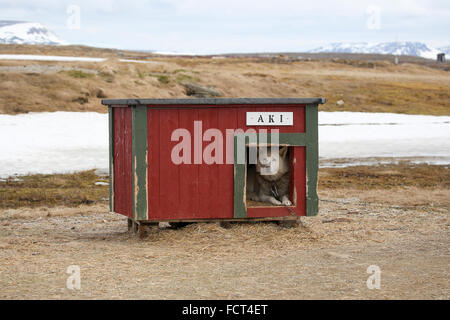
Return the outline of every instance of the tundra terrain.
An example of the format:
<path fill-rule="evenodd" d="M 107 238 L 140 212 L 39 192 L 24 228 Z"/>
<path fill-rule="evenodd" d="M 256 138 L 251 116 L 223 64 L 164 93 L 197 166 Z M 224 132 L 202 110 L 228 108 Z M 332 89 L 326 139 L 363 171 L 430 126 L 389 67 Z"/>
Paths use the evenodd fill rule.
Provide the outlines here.
<path fill-rule="evenodd" d="M 100 299 L 326 299 L 449 299 L 450 192 L 448 166 L 392 166 L 321 169 L 319 177 L 319 216 L 301 218 L 299 226 L 289 230 L 273 223 L 253 223 L 233 224 L 227 230 L 216 223 L 196 223 L 177 230 L 151 226 L 142 240 L 127 231 L 126 217 L 108 213 L 107 186 L 96 186 L 93 172 L 74 175 L 41 176 L 42 186 L 32 185 L 38 178 L 30 177 L 1 184 L 3 208 L 0 213 L 0 299 Z M 66 289 L 67 267 L 78 265 L 81 271 L 81 290 Z M 366 269 L 373 264 L 381 269 L 380 289 L 369 289 L 366 283 L 369 276 Z"/>
<path fill-rule="evenodd" d="M 0 45 L 0 54 L 26 54 L 64 56 L 99 57 L 107 60 L 100 62 L 75 62 L 0 60 L 0 113 L 12 114 L 45 111 L 90 111 L 107 112 L 100 102 L 102 98 L 173 98 L 200 97 L 326 97 L 329 102 L 319 108 L 323 111 L 344 111 L 389 112 L 413 114 L 450 115 L 450 78 L 448 73 L 450 63 L 439 63 L 419 58 L 401 57 L 397 66 L 392 56 L 374 55 L 339 55 L 334 59 L 322 54 L 309 54 L 301 58 L 301 54 L 197 56 L 163 56 L 140 52 L 123 51 L 76 46 L 53 47 L 49 46 Z"/>
<path fill-rule="evenodd" d="M 302 217 L 298 226 L 289 229 L 275 223 L 234 223 L 225 228 L 216 223 L 198 223 L 175 229 L 162 225 L 148 228 L 142 239 L 127 230 L 127 218 L 108 212 L 108 177 L 95 170 L 66 174 L 15 176 L 0 180 L 0 299 L 318 299 L 450 299 L 450 233 L 450 170 L 448 165 L 418 164 L 414 162 L 392 161 L 387 165 L 319 168 L 319 214 L 314 217 Z M 0 45 L 0 114 L 17 114 L 48 111 L 107 111 L 100 100 L 106 98 L 265 97 L 326 97 L 328 102 L 319 109 L 323 111 L 353 111 L 437 115 L 450 115 L 450 63 L 438 63 L 420 58 L 400 57 L 400 64 L 393 64 L 394 57 L 380 55 L 276 54 L 204 56 L 165 56 L 148 53 L 76 46 L 46 46 Z M 77 62 L 1 60 L 3 54 L 23 54 L 104 58 L 104 62 Z M 75 265 L 80 267 L 81 289 L 67 288 L 68 268 Z M 367 281 L 374 266 L 381 271 L 379 289 L 367 287 Z"/>

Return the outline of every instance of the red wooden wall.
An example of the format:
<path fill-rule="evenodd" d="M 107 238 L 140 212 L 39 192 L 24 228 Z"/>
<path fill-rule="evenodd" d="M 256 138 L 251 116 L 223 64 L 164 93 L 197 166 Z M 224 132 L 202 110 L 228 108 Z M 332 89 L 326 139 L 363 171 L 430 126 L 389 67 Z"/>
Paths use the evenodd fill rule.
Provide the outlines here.
<path fill-rule="evenodd" d="M 131 108 L 127 107 L 113 107 L 114 131 L 114 211 L 116 212 L 125 215 L 131 218 L 132 216 L 132 134 L 132 127 Z"/>
<path fill-rule="evenodd" d="M 226 134 L 225 129 L 247 129 L 246 122 L 246 111 L 265 111 L 294 112 L 294 125 L 274 127 L 252 126 L 255 130 L 279 128 L 280 133 L 294 133 L 305 132 L 305 107 L 284 105 L 280 106 L 237 106 L 230 107 L 221 107 L 205 108 L 205 106 L 189 106 L 189 108 L 176 108 L 172 106 L 151 106 L 148 110 L 148 213 L 149 220 L 208 218 L 233 218 L 234 170 L 233 164 L 205 164 L 187 164 L 175 165 L 171 160 L 171 149 L 180 142 L 171 142 L 171 135 L 174 130 L 180 128 L 188 129 L 191 134 L 192 146 L 194 145 L 194 121 L 202 121 L 202 133 L 211 128 L 217 128 L 221 130 L 225 140 Z M 297 195 L 297 209 L 301 215 L 305 215 L 306 209 L 306 160 L 304 147 L 292 147 L 293 153 L 296 159 L 296 164 L 292 167 Z M 249 217 L 281 216 L 290 214 L 286 208 L 280 208 L 275 215 L 273 209 L 248 208 L 247 213 Z M 131 151 L 123 149 L 124 153 L 128 152 L 129 157 L 125 156 L 120 162 L 130 166 L 126 172 L 131 172 Z M 131 209 L 131 196 L 123 192 L 126 196 L 126 208 Z M 126 126 L 122 130 L 128 130 L 124 136 L 130 140 L 128 145 L 131 146 L 130 128 Z M 131 185 L 131 177 L 123 176 L 124 185 Z M 203 142 L 203 149 L 209 142 Z M 225 156 L 227 152 L 224 151 L 224 162 L 226 162 Z M 126 120 L 128 124 L 128 115 L 125 115 Z M 194 155 L 192 147 L 192 163 Z"/>

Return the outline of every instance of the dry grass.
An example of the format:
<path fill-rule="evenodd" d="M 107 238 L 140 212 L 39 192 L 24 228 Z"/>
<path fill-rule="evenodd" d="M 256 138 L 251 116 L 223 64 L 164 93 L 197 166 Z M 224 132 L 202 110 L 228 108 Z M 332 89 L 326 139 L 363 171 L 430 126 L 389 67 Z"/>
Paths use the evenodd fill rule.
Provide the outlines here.
<path fill-rule="evenodd" d="M 182 83 L 191 82 L 206 86 L 212 86 L 227 97 L 326 97 L 329 102 L 319 108 L 324 111 L 351 111 L 390 112 L 414 114 L 450 115 L 450 78 L 447 71 L 412 63 L 396 65 L 387 61 L 353 61 L 347 64 L 340 61 L 293 61 L 281 63 L 275 60 L 259 58 L 234 58 L 214 59 L 210 57 L 160 57 L 134 52 L 124 52 L 119 56 L 117 50 L 100 49 L 74 46 L 52 48 L 41 46 L 0 46 L 0 53 L 23 53 L 106 57 L 107 61 L 99 63 L 73 62 L 47 62 L 1 61 L 0 66 L 19 66 L 37 64 L 51 66 L 60 66 L 92 70 L 95 74 L 78 71 L 72 71 L 46 74 L 38 73 L 0 72 L 0 113 L 14 114 L 32 111 L 56 111 L 61 110 L 106 112 L 106 108 L 100 104 L 101 97 L 114 98 L 186 98 L 186 91 Z M 142 59 L 148 57 L 149 64 L 120 63 L 116 58 Z M 338 100 L 344 100 L 344 105 L 337 106 Z"/>
<path fill-rule="evenodd" d="M 321 203 L 319 217 L 302 218 L 302 226 L 292 229 L 284 229 L 272 223 L 238 224 L 224 230 L 217 224 L 193 224 L 178 230 L 150 228 L 145 239 L 140 240 L 126 231 L 126 219 L 119 215 L 109 215 L 107 205 L 85 206 L 70 209 L 66 208 L 12 209 L 0 210 L 0 298 L 5 299 L 202 299 L 446 299 L 450 298 L 448 278 L 449 211 L 430 207 L 414 209 L 385 205 L 361 204 L 359 199 L 346 198 L 344 203 Z M 366 288 L 367 266 L 376 264 L 382 269 L 381 290 L 370 290 Z M 67 267 L 75 264 L 81 267 L 81 290 L 66 289 Z M 371 191 L 361 191 L 362 196 Z"/>
<path fill-rule="evenodd" d="M 438 188 L 434 189 L 411 187 L 397 187 L 389 189 L 383 189 L 361 190 L 349 188 L 324 189 L 319 190 L 319 197 L 323 203 L 327 202 L 342 201 L 345 203 L 345 199 L 359 199 L 363 203 L 380 204 L 404 207 L 413 208 L 422 208 L 426 207 L 437 208 L 441 208 L 450 211 L 450 189 Z"/>
<path fill-rule="evenodd" d="M 319 170 L 319 185 L 320 189 L 345 189 L 368 190 L 381 189 L 388 190 L 395 187 L 411 187 L 429 189 L 450 189 L 450 167 L 446 165 L 434 165 L 422 164 L 414 165 L 407 163 L 403 164 L 395 164 L 375 166 L 358 166 L 342 168 L 328 168 Z"/>
<path fill-rule="evenodd" d="M 0 54 L 23 54 L 46 55 L 76 56 L 85 57 L 116 57 L 119 50 L 113 49 L 108 49 L 77 45 L 61 46 L 32 45 L 21 45 L 11 44 L 7 45 L 3 44 L 0 44 Z M 136 52 L 130 51 L 130 54 L 137 54 Z"/>
<path fill-rule="evenodd" d="M 101 185 L 95 185 L 96 182 L 107 182 L 104 177 L 99 177 L 92 170 L 78 173 L 47 175 L 40 174 L 7 179 L 4 181 L 0 180 L 0 208 L 36 207 L 43 206 L 51 207 L 56 205 L 73 207 L 83 204 L 105 203 L 108 199 L 109 187 Z"/>
<path fill-rule="evenodd" d="M 323 168 L 319 170 L 319 195 L 325 198 L 337 198 L 358 196 L 359 192 L 366 190 L 380 198 L 382 194 L 389 194 L 385 201 L 398 202 L 404 205 L 423 205 L 450 206 L 450 166 L 439 166 L 423 164 L 415 165 L 405 163 L 396 165 L 366 166 L 339 168 Z M 105 203 L 109 196 L 109 187 L 96 185 L 95 182 L 108 182 L 106 177 L 98 177 L 93 170 L 73 174 L 37 175 L 19 177 L 19 182 L 15 177 L 0 182 L 0 208 L 9 208 L 50 206 L 64 206 L 75 207 L 81 204 L 90 204 Z M 373 197 L 368 197 L 365 201 L 372 201 Z"/>
<path fill-rule="evenodd" d="M 407 163 L 394 165 L 366 166 L 359 166 L 343 168 L 328 168 L 319 170 L 319 197 L 325 201 L 336 199 L 353 198 L 357 198 L 365 202 L 414 207 L 420 207 L 427 206 L 444 208 L 450 210 L 450 166 L 429 165 L 425 164 L 415 165 Z"/>

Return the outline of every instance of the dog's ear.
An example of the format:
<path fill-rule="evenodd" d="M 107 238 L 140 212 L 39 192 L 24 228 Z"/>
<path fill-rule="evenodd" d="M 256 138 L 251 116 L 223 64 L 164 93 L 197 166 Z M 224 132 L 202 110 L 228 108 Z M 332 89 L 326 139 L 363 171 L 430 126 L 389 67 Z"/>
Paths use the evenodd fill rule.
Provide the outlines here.
<path fill-rule="evenodd" d="M 287 154 L 288 148 L 287 146 L 284 146 L 280 148 L 279 153 L 282 158 L 285 158 Z"/>

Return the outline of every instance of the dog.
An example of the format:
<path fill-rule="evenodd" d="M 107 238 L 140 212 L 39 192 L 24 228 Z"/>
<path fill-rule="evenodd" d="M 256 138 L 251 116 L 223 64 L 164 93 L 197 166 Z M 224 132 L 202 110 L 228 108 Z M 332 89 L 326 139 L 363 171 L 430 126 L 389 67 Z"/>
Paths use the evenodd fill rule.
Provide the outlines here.
<path fill-rule="evenodd" d="M 256 165 L 248 165 L 247 170 L 247 184 L 246 188 L 247 196 L 249 200 L 265 202 L 277 205 L 291 206 L 293 204 L 289 199 L 290 169 L 287 146 L 279 147 L 279 154 L 272 154 L 270 147 L 258 149 L 258 157 Z"/>

